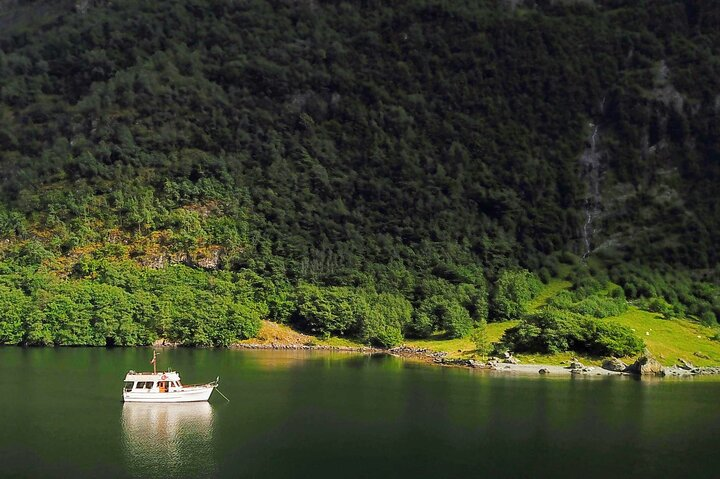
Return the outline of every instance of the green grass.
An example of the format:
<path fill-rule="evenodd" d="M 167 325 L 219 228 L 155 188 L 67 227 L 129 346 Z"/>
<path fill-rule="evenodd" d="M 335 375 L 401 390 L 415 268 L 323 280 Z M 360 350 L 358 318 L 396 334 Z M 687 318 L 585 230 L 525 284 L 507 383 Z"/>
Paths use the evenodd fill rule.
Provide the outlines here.
<path fill-rule="evenodd" d="M 530 313 L 545 305 L 549 299 L 558 294 L 558 293 L 571 287 L 573 283 L 563 280 L 551 280 L 529 305 Z"/>
<path fill-rule="evenodd" d="M 632 305 L 626 312 L 619 316 L 607 318 L 600 321 L 610 321 L 632 328 L 637 335 L 643 339 L 650 352 L 655 355 L 660 362 L 667 366 L 676 364 L 680 357 L 699 366 L 707 366 L 720 365 L 720 342 L 709 339 L 717 333 L 716 329 L 703 326 L 694 321 L 683 319 L 666 320 L 657 314 L 640 310 Z M 406 344 L 412 347 L 429 349 L 434 351 L 447 353 L 449 358 L 461 358 L 466 359 L 476 357 L 473 343 L 469 338 L 451 339 L 445 338 L 442 333 L 437 333 L 431 337 L 423 340 L 407 340 Z M 516 354 L 522 363 L 532 363 L 556 365 L 567 364 L 574 356 L 587 365 L 599 365 L 603 358 L 584 355 L 570 352 L 550 355 L 544 354 Z M 529 306 L 531 312 L 545 305 L 550 298 L 571 286 L 570 281 L 552 280 Z M 518 324 L 518 320 L 508 322 L 488 324 L 488 334 L 490 342 L 498 342 L 505 330 Z M 707 355 L 710 359 L 695 356 L 696 352 Z M 634 357 L 622 358 L 627 362 L 634 362 Z"/>
<path fill-rule="evenodd" d="M 628 311 L 619 316 L 605 319 L 631 328 L 644 340 L 648 349 L 665 365 L 671 365 L 677 363 L 678 358 L 682 358 L 700 366 L 720 365 L 720 342 L 709 339 L 718 331 L 711 328 L 703 326 L 696 322 L 684 319 L 664 319 L 658 314 L 640 310 L 635 307 L 630 307 Z M 699 352 L 710 357 L 710 359 L 706 359 L 696 356 L 695 352 Z"/>
<path fill-rule="evenodd" d="M 626 312 L 618 316 L 606 318 L 598 321 L 609 321 L 629 327 L 644 340 L 647 347 L 663 365 L 675 365 L 681 357 L 699 366 L 720 365 L 720 342 L 709 339 L 717 333 L 716 329 L 703 326 L 694 321 L 683 319 L 665 320 L 658 314 L 640 310 L 632 305 Z M 358 348 L 366 345 L 351 339 L 336 337 L 324 339 L 306 335 L 294 331 L 288 326 L 264 321 L 261 331 L 257 338 L 245 341 L 252 342 L 307 344 Z M 412 347 L 447 353 L 447 357 L 467 359 L 476 357 L 474 343 L 468 338 L 449 339 L 441 331 L 426 339 L 406 339 L 405 345 Z M 550 355 L 544 354 L 517 354 L 516 357 L 523 363 L 531 363 L 556 365 L 567 364 L 575 355 L 582 363 L 590 365 L 600 365 L 602 358 L 578 354 L 571 352 Z M 530 310 L 534 311 L 546 304 L 550 298 L 571 286 L 570 281 L 552 280 L 540 293 L 530 305 Z M 497 342 L 508 328 L 518 325 L 518 321 L 488 323 L 488 338 L 490 342 Z M 709 359 L 696 356 L 696 352 L 706 355 Z M 634 357 L 623 358 L 627 362 L 634 361 Z"/>
<path fill-rule="evenodd" d="M 447 339 L 444 333 L 439 332 L 426 339 L 408 339 L 404 341 L 405 345 L 415 348 L 422 348 L 434 351 L 447 353 L 449 358 L 470 358 L 475 357 L 474 351 L 475 347 L 473 343 L 468 337 L 452 339 Z M 487 328 L 489 342 L 498 342 L 505 330 L 517 324 L 518 320 L 498 323 L 489 323 Z"/>

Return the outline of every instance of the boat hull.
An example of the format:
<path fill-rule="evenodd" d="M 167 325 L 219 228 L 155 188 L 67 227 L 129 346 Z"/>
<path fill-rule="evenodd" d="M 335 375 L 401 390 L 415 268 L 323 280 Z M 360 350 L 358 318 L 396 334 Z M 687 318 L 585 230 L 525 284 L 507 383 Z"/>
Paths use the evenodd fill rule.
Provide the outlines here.
<path fill-rule="evenodd" d="M 165 403 L 176 403 L 191 402 L 208 401 L 210 396 L 216 386 L 206 386 L 204 387 L 197 387 L 185 389 L 177 391 L 164 392 L 148 391 L 123 391 L 123 401 L 126 402 Z"/>

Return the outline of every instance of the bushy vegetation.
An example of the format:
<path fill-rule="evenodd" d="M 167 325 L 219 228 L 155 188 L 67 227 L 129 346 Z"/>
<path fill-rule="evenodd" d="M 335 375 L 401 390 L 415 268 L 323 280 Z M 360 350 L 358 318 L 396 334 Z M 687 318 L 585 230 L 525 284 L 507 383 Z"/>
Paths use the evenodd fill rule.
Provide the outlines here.
<path fill-rule="evenodd" d="M 638 353 L 643 349 L 644 343 L 627 327 L 580 315 L 576 313 L 549 308 L 545 308 L 526 317 L 516 326 L 507 330 L 501 339 L 498 349 L 505 348 L 517 352 L 557 353 L 567 351 L 572 351 L 605 356 L 611 355 L 620 357 Z"/>
<path fill-rule="evenodd" d="M 37 3 L 45 14 L 34 18 L 32 2 L 24 2 L 20 16 L 8 4 L 0 14 L 0 340 L 1 344 L 145 344 L 160 336 L 187 344 L 222 345 L 254 334 L 260 317 L 291 324 L 314 334 L 353 336 L 378 345 L 397 345 L 404 336 L 465 336 L 483 322 L 524 318 L 541 285 L 533 271 L 546 281 L 572 272 L 572 296 L 554 299 L 553 307 L 598 318 L 623 312 L 626 299 L 670 317 L 689 316 L 711 326 L 720 314 L 718 263 L 720 152 L 716 96 L 720 90 L 720 3 L 687 0 L 570 2 L 473 2 L 422 0 L 392 2 L 178 1 Z M 605 207 L 592 239 L 591 272 L 582 265 L 584 212 L 589 186 L 579 161 L 591 132 L 590 122 L 600 126 Z M 607 291 L 608 280 L 623 288 Z"/>
<path fill-rule="evenodd" d="M 508 270 L 501 273 L 495 286 L 494 293 L 492 298 L 493 314 L 492 319 L 497 320 L 514 320 L 523 317 L 527 312 L 527 307 L 529 303 L 540 291 L 542 284 L 536 276 L 526 270 L 514 271 Z"/>
<path fill-rule="evenodd" d="M 211 276 L 184 266 L 176 266 L 156 271 L 139 269 L 134 264 L 96 262 L 92 279 L 84 276 L 63 281 L 50 274 L 26 268 L 0 275 L 0 296 L 0 343 L 7 344 L 47 345 L 92 345 L 96 346 L 117 345 L 127 346 L 148 344 L 159 338 L 194 346 L 228 345 L 240 339 L 252 337 L 259 331 L 261 317 L 268 315 L 266 307 L 255 299 L 250 279 L 228 273 L 221 273 Z"/>
<path fill-rule="evenodd" d="M 568 310 L 580 314 L 597 318 L 602 318 L 619 315 L 628 310 L 628 304 L 624 297 L 613 297 L 600 294 L 595 294 L 583 297 L 575 302 L 578 295 L 568 291 L 564 291 L 549 300 L 548 304 L 554 308 Z"/>

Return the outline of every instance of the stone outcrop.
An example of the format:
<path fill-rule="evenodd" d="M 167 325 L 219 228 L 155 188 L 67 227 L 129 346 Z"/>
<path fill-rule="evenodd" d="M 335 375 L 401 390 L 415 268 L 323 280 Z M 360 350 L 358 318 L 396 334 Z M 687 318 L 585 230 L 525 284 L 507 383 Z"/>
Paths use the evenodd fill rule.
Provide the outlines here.
<path fill-rule="evenodd" d="M 626 370 L 628 366 L 621 360 L 617 358 L 611 358 L 613 357 L 604 359 L 602 364 L 602 368 L 610 371 L 621 372 Z"/>
<path fill-rule="evenodd" d="M 653 375 L 660 376 L 664 375 L 664 367 L 655 358 L 648 354 L 644 354 L 638 358 L 634 364 L 628 367 L 628 371 L 645 376 L 649 376 Z"/>
<path fill-rule="evenodd" d="M 504 358 L 502 362 L 506 364 L 518 364 L 520 361 L 516 358 L 513 356 L 512 352 L 508 351 L 504 353 Z"/>

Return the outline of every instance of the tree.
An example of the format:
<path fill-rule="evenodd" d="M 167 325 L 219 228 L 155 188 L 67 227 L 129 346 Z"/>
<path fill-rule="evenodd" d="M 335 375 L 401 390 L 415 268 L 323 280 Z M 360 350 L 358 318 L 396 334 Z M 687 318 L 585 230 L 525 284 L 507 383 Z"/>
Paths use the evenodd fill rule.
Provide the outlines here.
<path fill-rule="evenodd" d="M 324 288 L 314 285 L 303 283 L 297 289 L 297 321 L 300 326 L 314 334 L 326 336 L 333 334 L 343 335 L 356 325 L 356 318 L 353 312 L 353 299 L 350 288 L 338 287 L 328 287 Z"/>
<path fill-rule="evenodd" d="M 479 321 L 473 329 L 471 333 L 471 338 L 475 347 L 475 353 L 482 357 L 486 357 L 491 352 L 492 348 L 488 335 L 487 326 L 487 321 L 483 319 L 484 320 Z"/>
<path fill-rule="evenodd" d="M 500 275 L 495 285 L 494 293 L 492 298 L 490 316 L 492 320 L 502 321 L 520 319 L 528 310 L 529 303 L 538 293 L 543 285 L 535 275 L 526 270 L 505 270 Z"/>
<path fill-rule="evenodd" d="M 404 297 L 387 293 L 377 294 L 360 293 L 356 305 L 360 327 L 360 335 L 361 339 L 371 344 L 389 348 L 400 344 L 403 339 L 403 330 L 410 323 L 412 316 L 412 305 Z"/>
<path fill-rule="evenodd" d="M 20 290 L 0 285 L 0 344 L 7 344 L 16 345 L 22 343 L 25 333 L 24 322 L 31 310 L 31 300 Z"/>

